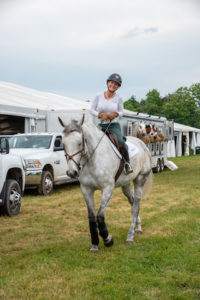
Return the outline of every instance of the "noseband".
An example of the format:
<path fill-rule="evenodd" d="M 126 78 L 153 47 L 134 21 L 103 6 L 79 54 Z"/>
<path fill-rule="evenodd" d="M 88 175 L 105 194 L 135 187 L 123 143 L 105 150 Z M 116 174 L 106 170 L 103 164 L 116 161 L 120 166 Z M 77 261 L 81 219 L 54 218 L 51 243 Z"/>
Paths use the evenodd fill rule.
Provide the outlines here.
<path fill-rule="evenodd" d="M 75 163 L 79 171 L 81 169 L 80 160 L 81 162 L 83 152 L 85 151 L 85 146 L 83 132 L 82 134 L 82 146 L 81 150 L 80 150 L 77 152 L 71 155 L 68 154 L 66 150 L 64 150 L 65 154 L 65 156 L 68 161 L 71 160 Z M 75 161 L 73 157 L 79 154 L 80 153 L 81 153 L 81 157 L 78 163 Z M 69 133 L 74 132 L 78 130 L 74 130 L 70 131 L 71 132 Z"/>

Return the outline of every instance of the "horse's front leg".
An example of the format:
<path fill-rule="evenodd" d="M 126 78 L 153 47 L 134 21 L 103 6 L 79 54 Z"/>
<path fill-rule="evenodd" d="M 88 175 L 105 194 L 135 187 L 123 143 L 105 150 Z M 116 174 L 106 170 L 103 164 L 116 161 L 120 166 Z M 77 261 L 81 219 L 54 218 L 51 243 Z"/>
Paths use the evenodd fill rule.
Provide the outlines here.
<path fill-rule="evenodd" d="M 146 180 L 146 177 L 142 175 L 140 175 L 134 182 L 134 200 L 132 208 L 132 221 L 128 234 L 126 242 L 128 243 L 132 243 L 134 238 L 135 228 L 136 225 L 136 231 L 138 231 L 142 232 L 141 225 L 141 221 L 139 217 L 140 201 L 142 197 L 142 193 L 144 184 Z"/>
<path fill-rule="evenodd" d="M 98 252 L 98 246 L 99 242 L 98 231 L 97 225 L 95 217 L 94 196 L 94 189 L 91 188 L 87 186 L 81 185 L 81 190 L 83 194 L 87 207 L 88 211 L 89 225 L 90 230 L 92 247 L 90 250 L 92 252 Z"/>
<path fill-rule="evenodd" d="M 105 221 L 105 215 L 106 209 L 109 203 L 112 196 L 113 188 L 114 190 L 114 185 L 113 185 L 105 187 L 102 191 L 102 198 L 100 207 L 97 214 L 97 220 L 99 231 L 99 233 L 102 238 L 104 242 L 104 245 L 108 247 L 113 245 L 114 241 L 112 237 L 113 236 L 109 234 L 107 228 Z"/>

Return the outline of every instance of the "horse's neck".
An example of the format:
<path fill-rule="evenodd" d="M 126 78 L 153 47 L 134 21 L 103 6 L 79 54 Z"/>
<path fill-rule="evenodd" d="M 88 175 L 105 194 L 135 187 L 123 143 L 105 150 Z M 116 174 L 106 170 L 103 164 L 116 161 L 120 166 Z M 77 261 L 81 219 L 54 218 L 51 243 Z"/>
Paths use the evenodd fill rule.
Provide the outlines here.
<path fill-rule="evenodd" d="M 95 147 L 97 146 L 99 142 L 104 144 L 105 149 L 108 144 L 109 147 L 109 144 L 107 140 L 106 139 L 102 139 L 102 137 L 104 134 L 101 130 L 97 128 L 94 124 L 84 123 L 82 126 L 83 133 L 86 140 L 88 150 L 90 154 L 94 151 Z"/>

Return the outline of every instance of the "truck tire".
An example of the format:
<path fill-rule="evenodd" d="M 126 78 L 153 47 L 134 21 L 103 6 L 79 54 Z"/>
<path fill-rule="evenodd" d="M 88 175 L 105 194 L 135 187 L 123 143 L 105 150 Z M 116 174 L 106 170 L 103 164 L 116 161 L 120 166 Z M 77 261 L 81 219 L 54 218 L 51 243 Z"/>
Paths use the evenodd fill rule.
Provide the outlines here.
<path fill-rule="evenodd" d="M 6 193 L 5 202 L 3 207 L 4 211 L 5 214 L 11 217 L 11 216 L 15 216 L 19 214 L 20 209 L 21 205 L 21 190 L 19 185 L 17 181 L 12 179 L 8 179 L 6 185 Z"/>
<path fill-rule="evenodd" d="M 161 170 L 161 166 L 160 159 L 158 158 L 156 167 L 153 168 L 153 172 L 155 173 L 159 173 Z"/>
<path fill-rule="evenodd" d="M 40 185 L 38 187 L 38 193 L 41 195 L 48 196 L 52 194 L 53 190 L 53 177 L 51 173 L 52 172 L 47 171 L 43 171 Z"/>

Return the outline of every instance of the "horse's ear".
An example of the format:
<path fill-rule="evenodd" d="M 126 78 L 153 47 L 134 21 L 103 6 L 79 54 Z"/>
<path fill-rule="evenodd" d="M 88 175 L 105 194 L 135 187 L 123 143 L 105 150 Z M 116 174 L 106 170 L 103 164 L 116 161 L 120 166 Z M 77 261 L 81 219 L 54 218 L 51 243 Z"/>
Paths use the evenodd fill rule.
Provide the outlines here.
<path fill-rule="evenodd" d="M 58 119 L 62 127 L 65 127 L 65 125 L 61 118 L 59 116 Z"/>
<path fill-rule="evenodd" d="M 80 126 L 82 126 L 84 122 L 85 116 L 85 114 L 83 114 L 82 118 L 79 123 Z"/>

